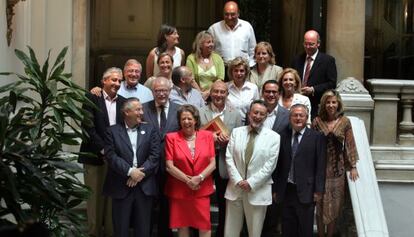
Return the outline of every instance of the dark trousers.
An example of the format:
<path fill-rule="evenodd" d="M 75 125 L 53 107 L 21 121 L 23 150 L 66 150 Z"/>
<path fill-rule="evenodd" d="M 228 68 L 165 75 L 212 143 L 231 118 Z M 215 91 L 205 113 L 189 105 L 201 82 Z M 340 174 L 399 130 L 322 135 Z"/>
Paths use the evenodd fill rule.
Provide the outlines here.
<path fill-rule="evenodd" d="M 216 195 L 218 206 L 218 212 L 219 210 L 218 217 L 218 224 L 215 236 L 218 237 L 224 237 L 225 214 L 226 206 L 226 201 L 224 197 L 228 181 L 228 179 L 224 179 L 220 177 L 218 170 L 216 168 L 214 175 L 215 175 Z"/>
<path fill-rule="evenodd" d="M 313 233 L 313 227 L 314 213 L 315 203 L 308 203 L 304 204 L 299 201 L 297 194 L 296 185 L 291 184 L 287 183 L 286 193 L 282 205 L 282 237 L 312 237 Z"/>
<path fill-rule="evenodd" d="M 119 237 L 129 237 L 129 231 L 130 223 L 133 228 L 135 237 L 150 237 L 151 233 L 151 229 L 150 224 L 152 207 L 153 201 L 153 197 L 145 195 L 142 191 L 140 187 L 136 187 L 133 192 L 132 190 L 124 199 L 112 199 L 112 217 L 114 232 L 114 236 Z"/>
<path fill-rule="evenodd" d="M 170 216 L 169 207 L 169 202 L 168 198 L 164 193 L 164 189 L 166 181 L 166 176 L 164 175 L 160 175 L 159 173 L 159 185 L 160 189 L 159 191 L 159 195 L 155 209 L 152 211 L 156 211 L 158 212 L 157 221 L 156 219 L 157 230 L 157 234 L 154 236 L 161 237 L 173 237 L 173 233 L 169 226 L 169 220 Z"/>
<path fill-rule="evenodd" d="M 266 213 L 266 215 L 263 226 L 261 237 L 271 237 L 275 236 L 276 233 L 280 233 L 279 224 L 281 223 L 281 219 L 282 207 L 280 203 L 273 202 L 272 204 L 268 206 Z"/>

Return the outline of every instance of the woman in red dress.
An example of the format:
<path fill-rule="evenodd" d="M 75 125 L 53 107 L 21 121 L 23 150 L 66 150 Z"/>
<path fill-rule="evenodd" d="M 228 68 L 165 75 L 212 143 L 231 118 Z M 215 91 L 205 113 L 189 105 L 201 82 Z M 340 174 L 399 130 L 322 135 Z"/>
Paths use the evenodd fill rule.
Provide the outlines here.
<path fill-rule="evenodd" d="M 211 174 L 215 167 L 215 159 L 214 140 L 211 132 L 202 130 L 198 130 L 200 126 L 200 119 L 198 109 L 191 105 L 183 105 L 177 112 L 177 120 L 179 121 L 180 131 L 167 134 L 165 143 L 166 159 L 166 169 L 169 174 L 167 180 L 165 192 L 169 198 L 170 204 L 170 228 L 178 228 L 178 233 L 179 237 L 185 237 L 189 236 L 189 227 L 199 229 L 199 237 L 211 237 L 210 208 L 210 195 L 214 192 Z"/>

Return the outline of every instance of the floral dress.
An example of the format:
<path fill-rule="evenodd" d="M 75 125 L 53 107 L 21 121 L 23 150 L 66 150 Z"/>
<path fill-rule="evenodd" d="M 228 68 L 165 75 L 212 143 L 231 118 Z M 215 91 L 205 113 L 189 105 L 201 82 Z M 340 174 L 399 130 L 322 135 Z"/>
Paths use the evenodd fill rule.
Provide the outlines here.
<path fill-rule="evenodd" d="M 329 130 L 327 121 L 322 121 L 318 116 L 314 121 L 312 125 L 313 128 L 323 133 L 327 138 L 327 158 L 325 192 L 321 201 L 316 204 L 316 213 L 318 218 L 322 218 L 323 223 L 326 225 L 336 219 L 339 215 L 344 202 L 345 192 L 346 172 L 356 165 L 356 162 L 358 158 L 350 121 L 347 117 L 341 116 L 331 131 Z"/>

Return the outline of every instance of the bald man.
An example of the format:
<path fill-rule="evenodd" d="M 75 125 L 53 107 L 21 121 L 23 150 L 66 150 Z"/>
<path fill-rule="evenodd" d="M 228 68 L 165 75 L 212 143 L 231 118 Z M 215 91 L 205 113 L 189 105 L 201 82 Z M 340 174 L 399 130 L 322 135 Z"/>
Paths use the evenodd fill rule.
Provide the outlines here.
<path fill-rule="evenodd" d="M 308 96 L 311 103 L 311 119 L 316 117 L 320 100 L 324 92 L 328 90 L 336 87 L 337 75 L 336 63 L 334 57 L 323 53 L 319 51 L 321 41 L 318 32 L 314 30 L 308 30 L 304 36 L 304 52 L 295 58 L 292 64 L 292 67 L 297 70 L 302 80 L 302 94 Z"/>
<path fill-rule="evenodd" d="M 251 67 L 255 64 L 253 56 L 254 56 L 254 49 L 256 42 L 254 31 L 250 23 L 239 18 L 239 9 L 237 3 L 233 1 L 229 1 L 224 5 L 223 14 L 223 20 L 212 25 L 208 30 L 214 37 L 215 39 L 216 52 L 221 55 L 226 66 L 230 61 L 239 56 L 243 57 L 249 61 L 249 66 Z"/>

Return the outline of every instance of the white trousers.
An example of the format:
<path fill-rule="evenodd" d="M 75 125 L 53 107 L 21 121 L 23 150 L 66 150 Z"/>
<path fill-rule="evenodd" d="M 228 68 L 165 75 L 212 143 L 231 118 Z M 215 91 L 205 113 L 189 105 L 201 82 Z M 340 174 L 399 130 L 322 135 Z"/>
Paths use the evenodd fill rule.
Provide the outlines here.
<path fill-rule="evenodd" d="M 234 201 L 226 200 L 226 213 L 225 224 L 224 237 L 239 237 L 243 226 L 244 217 L 246 218 L 246 222 L 249 235 L 249 237 L 260 237 L 266 213 L 267 207 L 266 205 L 251 205 L 248 201 L 247 194 L 244 194 L 242 197 Z"/>

